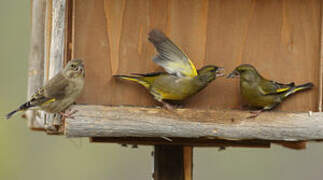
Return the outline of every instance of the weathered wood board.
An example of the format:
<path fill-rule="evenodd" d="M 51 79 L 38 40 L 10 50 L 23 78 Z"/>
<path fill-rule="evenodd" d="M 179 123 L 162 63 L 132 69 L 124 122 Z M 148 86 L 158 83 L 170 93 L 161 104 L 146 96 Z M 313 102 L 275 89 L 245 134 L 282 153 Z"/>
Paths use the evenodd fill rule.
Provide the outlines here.
<path fill-rule="evenodd" d="M 113 80 L 112 75 L 117 74 L 143 73 L 162 70 L 150 60 L 157 53 L 147 39 L 147 33 L 153 28 L 158 28 L 165 32 L 174 42 L 188 54 L 198 68 L 208 64 L 213 64 L 225 67 L 227 72 L 233 71 L 234 67 L 242 63 L 251 63 L 267 78 L 286 83 L 294 81 L 298 84 L 310 81 L 317 85 L 313 90 L 297 94 L 282 104 L 277 110 L 288 111 L 317 111 L 318 105 L 318 90 L 320 66 L 321 1 L 317 0 L 300 1 L 302 0 L 240 1 L 236 0 L 192 1 L 184 0 L 180 1 L 148 0 L 135 1 L 119 0 L 99 0 L 93 1 L 79 0 L 73 2 L 72 58 L 84 58 L 86 69 L 86 86 L 78 103 L 85 104 L 110 105 L 137 105 L 141 106 L 157 104 L 143 88 L 131 82 Z M 240 103 L 238 80 L 221 78 L 215 81 L 204 90 L 186 102 L 185 107 L 208 109 L 238 108 Z"/>
<path fill-rule="evenodd" d="M 251 114 L 245 111 L 231 110 L 205 110 L 177 109 L 171 112 L 160 108 L 122 107 L 87 105 L 85 106 L 77 105 L 70 108 L 77 111 L 72 118 L 66 118 L 65 123 L 65 130 L 64 132 L 67 137 L 140 137 L 171 138 L 203 138 L 233 140 L 253 140 L 286 141 L 311 141 L 323 139 L 323 121 L 322 113 L 297 113 L 275 112 L 265 112 L 255 118 L 248 118 Z"/>

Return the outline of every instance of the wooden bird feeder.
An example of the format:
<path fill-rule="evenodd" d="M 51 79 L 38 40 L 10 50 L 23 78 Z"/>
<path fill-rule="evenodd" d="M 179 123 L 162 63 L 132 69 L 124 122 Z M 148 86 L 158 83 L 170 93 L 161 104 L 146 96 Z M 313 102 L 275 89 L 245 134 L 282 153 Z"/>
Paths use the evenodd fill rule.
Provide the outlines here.
<path fill-rule="evenodd" d="M 103 142 L 148 145 L 154 145 L 155 166 L 153 176 L 155 180 L 190 180 L 192 176 L 192 146 L 236 147 L 269 147 L 272 142 L 296 149 L 305 148 L 305 141 L 323 140 L 322 86 L 323 64 L 322 32 L 323 28 L 323 1 L 282 1 L 220 1 L 207 0 L 185 1 L 143 0 L 139 1 L 121 0 L 32 0 L 32 25 L 28 91 L 28 97 L 45 82 L 63 68 L 67 61 L 73 58 L 80 58 L 85 61 L 86 79 L 84 91 L 72 109 L 78 110 L 74 117 L 63 120 L 55 116 L 41 112 L 28 112 L 29 127 L 34 130 L 41 130 L 51 134 L 65 135 L 67 137 L 89 137 L 91 142 Z M 156 53 L 154 47 L 147 39 L 148 32 L 154 28 L 162 30 L 181 48 L 185 51 L 198 68 L 208 64 L 212 64 L 224 67 L 228 73 L 241 63 L 253 64 L 265 77 L 285 83 L 293 81 L 297 83 L 313 82 L 315 86 L 312 90 L 297 94 L 284 102 L 272 112 L 266 112 L 254 119 L 247 119 L 250 113 L 239 109 L 241 103 L 238 80 L 220 78 L 211 83 L 206 89 L 186 101 L 184 107 L 171 112 L 157 107 L 158 103 L 140 86 L 128 82 L 116 81 L 112 76 L 116 74 L 145 73 L 162 70 L 150 60 Z"/>

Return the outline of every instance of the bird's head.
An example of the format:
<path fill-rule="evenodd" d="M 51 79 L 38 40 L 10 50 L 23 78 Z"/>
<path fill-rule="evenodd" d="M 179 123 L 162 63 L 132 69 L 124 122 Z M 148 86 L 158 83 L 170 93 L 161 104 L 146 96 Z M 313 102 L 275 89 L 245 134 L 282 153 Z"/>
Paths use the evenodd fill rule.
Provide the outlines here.
<path fill-rule="evenodd" d="M 85 76 L 85 72 L 83 62 L 81 59 L 74 59 L 70 61 L 69 61 L 67 65 L 65 66 L 64 70 L 64 74 L 65 74 L 67 78 L 72 78 L 83 77 Z"/>
<path fill-rule="evenodd" d="M 199 77 L 201 77 L 204 81 L 209 82 L 213 81 L 213 80 L 217 78 L 215 77 L 220 77 L 225 75 L 224 73 L 224 69 L 223 67 L 219 67 L 213 65 L 209 65 L 205 66 L 198 70 Z"/>
<path fill-rule="evenodd" d="M 232 78 L 239 77 L 239 75 L 241 79 L 249 80 L 253 80 L 258 77 L 260 77 L 260 76 L 257 71 L 252 65 L 248 64 L 242 64 L 235 68 L 227 77 L 228 78 Z"/>

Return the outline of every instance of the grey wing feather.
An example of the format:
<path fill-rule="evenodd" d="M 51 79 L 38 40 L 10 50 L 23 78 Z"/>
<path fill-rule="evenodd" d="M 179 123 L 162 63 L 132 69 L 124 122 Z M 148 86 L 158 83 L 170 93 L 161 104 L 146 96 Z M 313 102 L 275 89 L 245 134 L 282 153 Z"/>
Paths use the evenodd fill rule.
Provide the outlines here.
<path fill-rule="evenodd" d="M 163 67 L 167 72 L 171 74 L 175 74 L 179 76 L 196 76 L 197 74 L 196 68 L 194 66 L 190 60 L 184 53 L 181 49 L 176 46 L 165 34 L 158 30 L 152 30 L 149 34 L 149 40 L 152 42 L 159 54 L 153 58 L 153 61 L 157 64 Z"/>

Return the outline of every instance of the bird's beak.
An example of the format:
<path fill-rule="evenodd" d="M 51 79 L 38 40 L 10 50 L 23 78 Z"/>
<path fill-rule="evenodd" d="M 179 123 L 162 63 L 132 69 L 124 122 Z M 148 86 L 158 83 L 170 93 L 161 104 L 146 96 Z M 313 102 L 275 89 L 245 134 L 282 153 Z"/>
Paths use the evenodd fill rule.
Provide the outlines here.
<path fill-rule="evenodd" d="M 77 70 L 81 73 L 85 72 L 84 71 L 84 65 L 82 63 L 78 68 Z"/>
<path fill-rule="evenodd" d="M 240 75 L 238 71 L 235 70 L 231 72 L 227 77 L 228 78 L 234 78 Z"/>
<path fill-rule="evenodd" d="M 218 67 L 216 71 L 216 77 L 221 77 L 225 76 L 225 69 L 222 67 Z"/>

